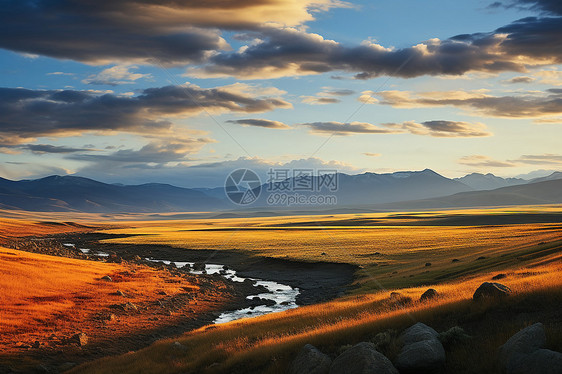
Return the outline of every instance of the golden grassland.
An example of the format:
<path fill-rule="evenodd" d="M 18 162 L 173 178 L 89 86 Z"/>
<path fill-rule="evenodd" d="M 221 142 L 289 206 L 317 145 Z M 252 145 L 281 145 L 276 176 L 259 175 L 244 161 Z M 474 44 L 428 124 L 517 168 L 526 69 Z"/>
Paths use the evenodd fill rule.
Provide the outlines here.
<path fill-rule="evenodd" d="M 474 336 L 473 340 L 448 350 L 447 373 L 499 373 L 492 353 L 511 335 L 527 323 L 537 322 L 537 318 L 547 326 L 549 348 L 562 350 L 562 326 L 558 309 L 562 302 L 562 226 L 559 222 L 481 225 L 478 218 L 483 215 L 562 214 L 562 206 L 455 210 L 436 212 L 382 213 L 271 217 L 143 221 L 119 222 L 103 232 L 135 236 L 108 240 L 117 243 L 170 245 L 180 250 L 238 250 L 251 255 L 313 261 L 352 263 L 360 266 L 356 287 L 350 295 L 331 302 L 196 330 L 177 339 L 187 348 L 180 349 L 169 340 L 160 341 L 143 350 L 86 364 L 72 371 L 76 373 L 283 373 L 298 350 L 306 343 L 312 343 L 333 356 L 345 345 L 373 338 L 376 333 L 392 329 L 400 331 L 417 321 L 422 321 L 441 331 L 459 324 Z M 37 255 L 16 253 L 25 261 L 17 264 L 7 249 L 0 249 L 0 281 L 2 305 L 22 303 L 21 315 L 12 314 L 11 325 L 21 319 L 21 326 L 39 326 L 45 316 L 68 313 L 79 304 L 80 295 L 108 301 L 109 286 L 98 279 L 104 273 L 119 274 L 123 269 L 109 269 L 115 265 L 57 258 L 32 263 Z M 72 225 L 0 219 L 0 235 L 6 238 L 25 235 L 48 235 L 58 232 L 81 231 Z M 473 304 L 470 297 L 481 282 L 489 280 L 500 271 L 508 276 L 501 281 L 516 293 L 500 303 Z M 139 294 L 157 290 L 159 280 L 148 276 L 137 284 L 132 283 L 129 292 Z M 438 299 L 423 303 L 416 300 L 429 286 L 441 293 Z M 413 299 L 413 303 L 404 303 L 388 298 L 393 289 Z M 384 353 L 392 359 L 396 353 L 396 345 L 391 344 Z M 140 327 L 140 323 L 131 323 L 129 332 Z M 458 217 L 463 217 L 463 225 L 453 224 Z M 25 285 L 30 274 L 35 283 Z M 52 328 L 61 322 L 51 319 Z"/>
<path fill-rule="evenodd" d="M 439 212 L 409 213 L 352 214 L 323 216 L 301 216 L 235 219 L 217 219 L 178 221 L 133 222 L 130 227 L 107 231 L 112 233 L 138 235 L 131 237 L 108 240 L 112 242 L 135 244 L 159 244 L 182 248 L 200 250 L 235 250 L 259 256 L 300 260 L 351 263 L 362 267 L 358 274 L 358 293 L 384 288 L 405 287 L 455 279 L 484 270 L 488 271 L 516 265 L 530 259 L 543 256 L 556 251 L 562 243 L 562 224 L 554 223 L 495 225 L 478 225 L 478 218 L 483 214 L 539 214 L 541 209 L 529 208 L 519 210 L 497 209 L 486 210 L 476 209 Z M 460 217 L 474 217 L 472 225 L 456 226 L 427 224 L 430 219 L 451 220 Z M 550 207 L 543 212 L 562 213 L 561 207 Z"/>
<path fill-rule="evenodd" d="M 468 331 L 474 335 L 469 342 L 453 348 L 448 352 L 447 373 L 488 373 L 499 372 L 495 362 L 495 353 L 498 347 L 526 323 L 533 323 L 512 318 L 516 309 L 531 303 L 535 308 L 547 310 L 557 309 L 562 301 L 562 267 L 559 257 L 549 259 L 557 261 L 544 265 L 538 264 L 510 271 L 502 282 L 511 287 L 515 294 L 501 303 L 475 303 L 470 300 L 474 291 L 483 281 L 489 281 L 493 274 L 482 274 L 462 281 L 433 285 L 441 295 L 438 299 L 427 302 L 415 301 L 409 304 L 397 304 L 388 298 L 388 291 L 344 298 L 328 303 L 304 307 L 280 313 L 219 325 L 212 329 L 204 328 L 189 333 L 175 340 L 163 340 L 143 350 L 118 357 L 108 358 L 81 367 L 72 372 L 80 373 L 284 373 L 291 360 L 303 345 L 309 343 L 316 345 L 329 354 L 336 355 L 340 347 L 371 339 L 378 333 L 392 329 L 401 330 L 418 321 L 422 321 L 442 331 L 460 323 L 466 325 L 476 322 L 478 327 Z M 549 347 L 560 350 L 562 346 L 562 326 L 543 321 L 547 325 Z M 417 300 L 427 287 L 400 289 L 401 294 Z M 392 360 L 397 351 L 391 346 L 386 353 Z M 185 350 L 178 350 L 173 341 L 178 341 L 185 346 Z"/>
<path fill-rule="evenodd" d="M 68 223 L 58 222 L 43 222 L 36 220 L 16 218 L 0 218 L 0 244 L 7 239 L 19 238 L 23 236 L 41 236 L 80 231 L 84 231 L 86 227 L 69 222 Z"/>
<path fill-rule="evenodd" d="M 199 298 L 200 286 L 184 278 L 163 270 L 127 263 L 118 264 L 51 256 L 26 252 L 0 247 L 0 362 L 9 362 L 24 368 L 41 356 L 40 351 L 44 349 L 51 353 L 64 348 L 72 361 L 72 354 L 81 355 L 80 349 L 65 344 L 65 340 L 80 331 L 89 335 L 91 350 L 102 345 L 107 352 L 124 352 L 121 346 L 110 347 L 120 338 L 126 340 L 136 347 L 147 344 L 140 338 L 133 338 L 139 334 L 174 325 L 181 321 L 196 319 L 199 315 L 219 309 L 230 300 L 228 294 L 221 291 L 221 286 L 217 284 L 215 290 L 206 290 L 204 298 Z M 177 296 L 191 294 L 196 302 L 171 312 L 158 306 L 159 299 L 167 302 Z M 131 303 L 143 313 L 136 310 L 123 311 L 115 306 Z M 37 351 L 21 349 L 21 346 L 31 346 L 36 340 L 43 344 Z M 107 275 L 113 278 L 111 282 L 101 279 Z M 114 313 L 114 318 L 107 318 Z"/>

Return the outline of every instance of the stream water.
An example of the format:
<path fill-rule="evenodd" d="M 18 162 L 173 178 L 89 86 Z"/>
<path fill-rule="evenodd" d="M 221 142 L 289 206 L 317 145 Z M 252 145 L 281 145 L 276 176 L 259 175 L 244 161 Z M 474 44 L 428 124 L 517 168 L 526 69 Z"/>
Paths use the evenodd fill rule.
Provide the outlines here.
<path fill-rule="evenodd" d="M 294 288 L 288 285 L 282 284 L 277 282 L 254 278 L 246 278 L 238 276 L 234 270 L 226 268 L 226 266 L 219 264 L 204 264 L 205 270 L 193 270 L 195 262 L 173 262 L 177 268 L 182 268 L 189 264 L 189 272 L 193 274 L 219 274 L 226 279 L 236 282 L 243 282 L 249 279 L 256 286 L 262 286 L 269 292 L 259 293 L 246 297 L 249 299 L 257 298 L 271 301 L 267 305 L 263 304 L 237 310 L 224 312 L 213 322 L 216 324 L 223 323 L 243 318 L 253 317 L 286 310 L 298 307 L 296 303 L 296 299 L 300 292 L 298 288 Z M 165 260 L 161 260 L 150 258 L 145 259 L 149 261 L 170 265 L 173 261 Z M 108 257 L 110 254 L 96 250 L 93 254 L 100 257 Z M 84 248 L 78 248 L 79 251 L 85 254 L 90 254 L 91 250 Z M 64 247 L 72 247 L 76 248 L 75 244 L 69 243 L 64 243 Z"/>
<path fill-rule="evenodd" d="M 234 270 L 228 269 L 223 265 L 217 264 L 204 264 L 206 270 L 193 270 L 194 262 L 174 262 L 177 268 L 182 268 L 189 264 L 190 273 L 195 274 L 219 274 L 225 278 L 235 282 L 243 282 L 248 279 L 256 286 L 262 286 L 268 290 L 268 292 L 247 296 L 248 299 L 258 298 L 272 301 L 276 304 L 266 305 L 258 305 L 254 307 L 245 308 L 233 311 L 224 312 L 213 322 L 216 324 L 223 323 L 243 318 L 253 317 L 286 310 L 298 307 L 296 303 L 296 299 L 299 294 L 299 289 L 273 281 L 252 278 L 246 278 L 238 276 Z M 150 261 L 163 263 L 167 265 L 171 264 L 171 261 L 150 259 L 146 259 Z"/>

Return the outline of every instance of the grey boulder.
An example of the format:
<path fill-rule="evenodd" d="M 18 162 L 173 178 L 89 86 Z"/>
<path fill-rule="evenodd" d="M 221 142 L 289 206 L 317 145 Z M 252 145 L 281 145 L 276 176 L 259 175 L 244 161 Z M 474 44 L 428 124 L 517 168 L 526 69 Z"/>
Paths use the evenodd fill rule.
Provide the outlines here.
<path fill-rule="evenodd" d="M 310 344 L 306 344 L 300 351 L 289 368 L 289 374 L 328 374 L 330 369 L 331 361 L 330 357 L 318 350 L 317 348 Z"/>
<path fill-rule="evenodd" d="M 442 344 L 438 338 L 439 334 L 432 328 L 422 323 L 417 323 L 404 331 L 401 337 L 401 339 L 404 344 L 402 349 L 397 358 L 396 363 L 397 368 L 403 373 L 430 373 L 438 371 L 442 369 L 446 360 L 446 355 Z"/>
<path fill-rule="evenodd" d="M 494 282 L 484 282 L 476 290 L 473 295 L 473 300 L 481 300 L 485 298 L 497 299 L 505 297 L 511 294 L 511 289 L 508 287 L 502 284 Z"/>
<path fill-rule="evenodd" d="M 432 339 L 438 339 L 439 334 L 432 328 L 420 322 L 419 322 L 405 330 L 401 337 L 401 339 L 404 345 L 409 345 L 409 344 Z"/>
<path fill-rule="evenodd" d="M 500 347 L 500 364 L 507 374 L 562 374 L 562 353 L 557 352 L 546 349 L 542 349 L 546 343 L 546 334 L 542 323 L 536 323 L 523 329 L 511 337 L 505 344 Z"/>
<path fill-rule="evenodd" d="M 523 329 L 511 337 L 505 344 L 500 347 L 500 363 L 503 367 L 507 367 L 511 361 L 524 354 L 531 353 L 545 346 L 546 341 L 546 337 L 543 324 L 541 323 L 536 323 Z"/>
<path fill-rule="evenodd" d="M 333 362 L 329 370 L 329 374 L 399 374 L 398 372 L 389 359 L 375 349 L 374 343 L 362 342 L 350 348 L 337 357 Z"/>
<path fill-rule="evenodd" d="M 506 374 L 562 374 L 562 353 L 557 352 L 546 349 L 539 349 L 529 354 L 526 354 L 512 360 L 506 369 Z"/>
<path fill-rule="evenodd" d="M 424 372 L 431 372 L 436 371 L 443 367 L 446 359 L 445 351 L 440 341 L 436 339 L 430 339 L 417 342 L 404 346 L 397 359 L 397 367 L 404 372 L 413 372 L 417 373 Z"/>

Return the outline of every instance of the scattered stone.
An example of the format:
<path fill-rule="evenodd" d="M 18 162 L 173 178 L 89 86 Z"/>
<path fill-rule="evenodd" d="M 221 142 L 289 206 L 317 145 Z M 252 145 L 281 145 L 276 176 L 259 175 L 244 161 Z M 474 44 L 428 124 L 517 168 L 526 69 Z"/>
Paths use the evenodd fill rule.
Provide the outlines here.
<path fill-rule="evenodd" d="M 453 258 L 451 262 L 455 263 L 456 262 L 460 262 L 460 260 L 455 258 L 454 260 Z"/>
<path fill-rule="evenodd" d="M 402 297 L 402 294 L 398 292 L 394 291 L 390 293 L 390 298 L 393 299 L 397 299 Z"/>
<path fill-rule="evenodd" d="M 289 367 L 288 374 L 326 374 L 329 372 L 332 361 L 330 357 L 320 351 L 311 344 L 306 344 L 300 351 Z"/>
<path fill-rule="evenodd" d="M 501 273 L 496 275 L 491 278 L 493 280 L 498 280 L 506 278 L 508 276 L 505 274 Z"/>
<path fill-rule="evenodd" d="M 417 323 L 405 331 L 401 338 L 404 344 L 402 349 L 397 358 L 397 366 L 401 373 L 410 373 L 431 372 L 440 370 L 444 365 L 446 360 L 445 351 L 442 344 L 438 338 L 439 334 L 432 328 L 422 323 Z"/>
<path fill-rule="evenodd" d="M 160 291 L 159 290 L 158 295 L 168 296 L 166 295 L 169 295 L 165 292 L 167 291 L 162 291 L 164 290 Z"/>
<path fill-rule="evenodd" d="M 71 337 L 71 342 L 79 345 L 80 346 L 84 346 L 88 344 L 88 336 L 84 333 L 77 333 Z"/>
<path fill-rule="evenodd" d="M 428 267 L 432 265 L 432 263 L 428 262 L 424 264 L 426 265 L 424 266 Z"/>
<path fill-rule="evenodd" d="M 476 259 L 478 260 L 482 260 L 487 258 L 485 256 L 481 256 Z"/>
<path fill-rule="evenodd" d="M 543 324 L 541 323 L 537 323 L 523 329 L 511 337 L 505 344 L 500 347 L 500 365 L 507 370 L 510 368 L 514 369 L 517 364 L 518 359 L 525 354 L 529 354 L 541 348 L 543 348 L 546 343 L 546 336 Z"/>
<path fill-rule="evenodd" d="M 203 263 L 194 263 L 192 267 L 194 271 L 204 271 L 206 268 L 205 264 Z"/>
<path fill-rule="evenodd" d="M 115 293 L 115 295 L 119 296 L 126 297 L 125 293 L 120 290 L 117 290 Z"/>
<path fill-rule="evenodd" d="M 100 279 L 106 281 L 111 282 L 113 281 L 111 277 L 108 275 L 106 275 L 104 276 Z"/>
<path fill-rule="evenodd" d="M 134 304 L 130 302 L 126 302 L 128 303 L 123 304 L 123 310 L 128 311 L 134 311 L 138 312 L 138 307 Z"/>
<path fill-rule="evenodd" d="M 546 349 L 539 349 L 529 354 L 525 354 L 515 359 L 512 365 L 506 368 L 506 374 L 562 374 L 562 353 L 553 351 Z"/>
<path fill-rule="evenodd" d="M 505 297 L 511 294 L 511 289 L 503 284 L 492 282 L 483 282 L 478 288 L 473 295 L 473 300 L 480 300 L 484 298 L 490 298 L 494 299 L 501 298 Z"/>
<path fill-rule="evenodd" d="M 322 252 L 321 254 L 322 256 L 326 256 L 328 254 L 326 252 Z"/>
<path fill-rule="evenodd" d="M 401 337 L 401 339 L 404 345 L 408 345 L 414 343 L 426 340 L 437 339 L 439 335 L 434 329 L 420 322 L 418 322 L 409 328 L 405 330 Z"/>
<path fill-rule="evenodd" d="M 438 292 L 434 289 L 430 288 L 423 293 L 420 298 L 420 301 L 424 301 L 433 299 L 439 296 Z"/>
<path fill-rule="evenodd" d="M 435 339 L 421 341 L 404 346 L 397 359 L 397 366 L 401 373 L 410 373 L 431 372 L 439 370 L 445 363 L 446 358 L 445 351 L 440 341 Z"/>
<path fill-rule="evenodd" d="M 362 342 L 348 349 L 337 357 L 332 364 L 328 374 L 366 373 L 389 374 L 398 374 L 398 372 L 389 359 L 375 349 L 374 343 Z"/>
<path fill-rule="evenodd" d="M 111 313 L 112 314 L 107 315 L 105 319 L 106 321 L 111 322 L 116 320 L 116 316 L 115 315 Z"/>
<path fill-rule="evenodd" d="M 41 342 L 37 341 L 35 341 L 32 345 L 31 347 L 36 349 L 39 348 L 40 348 L 41 344 Z"/>

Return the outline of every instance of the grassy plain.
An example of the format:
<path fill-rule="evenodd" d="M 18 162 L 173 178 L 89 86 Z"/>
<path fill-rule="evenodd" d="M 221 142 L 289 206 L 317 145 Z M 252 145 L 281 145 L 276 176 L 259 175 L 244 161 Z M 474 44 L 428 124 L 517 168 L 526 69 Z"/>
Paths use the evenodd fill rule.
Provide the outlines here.
<path fill-rule="evenodd" d="M 130 263 L 109 263 L 38 254 L 4 247 L 0 245 L 0 373 L 8 367 L 25 372 L 34 369 L 35 365 L 65 360 L 73 362 L 81 362 L 87 357 L 93 358 L 120 353 L 147 344 L 147 336 L 199 318 L 220 309 L 230 301 L 230 294 L 224 290 L 225 285 L 221 283 L 201 286 L 197 280 L 180 276 L 168 271 Z M 0 219 L 0 240 L 8 242 L 12 239 L 30 236 L 43 236 L 84 230 L 84 226 L 68 223 L 39 222 L 28 220 Z M 71 342 L 70 338 L 81 331 L 89 337 L 89 345 L 81 348 Z M 205 323 L 199 322 L 192 325 L 199 326 Z M 112 281 L 103 280 L 108 275 Z"/>
<path fill-rule="evenodd" d="M 562 326 L 559 318 L 547 317 L 550 312 L 557 309 L 562 301 L 562 267 L 560 262 L 509 271 L 503 282 L 514 290 L 515 295 L 501 303 L 475 304 L 470 300 L 475 288 L 483 281 L 489 281 L 493 274 L 482 274 L 462 281 L 434 285 L 442 296 L 435 301 L 404 304 L 393 302 L 386 292 L 347 297 L 328 303 L 304 307 L 266 316 L 219 325 L 210 330 L 203 328 L 173 340 L 163 340 L 143 350 L 118 357 L 105 359 L 80 367 L 76 373 L 284 373 L 291 360 L 304 344 L 310 343 L 334 357 L 347 345 L 373 339 L 377 333 L 385 332 L 393 338 L 383 351 L 391 360 L 396 356 L 398 345 L 394 331 L 400 331 L 418 321 L 428 324 L 441 332 L 460 324 L 472 337 L 469 341 L 448 348 L 447 373 L 500 373 L 496 363 L 496 349 L 523 326 L 541 320 L 548 330 L 548 345 L 551 349 L 562 350 Z M 417 300 L 425 288 L 400 289 L 401 294 Z M 173 341 L 179 341 L 186 349 L 178 350 Z"/>
<path fill-rule="evenodd" d="M 422 321 L 442 332 L 454 326 L 461 326 L 472 338 L 467 341 L 447 347 L 447 373 L 499 373 L 495 351 L 513 334 L 526 325 L 539 321 L 547 327 L 548 348 L 562 351 L 562 320 L 559 309 L 562 299 L 562 206 L 507 209 L 479 209 L 433 212 L 346 214 L 313 216 L 307 215 L 275 217 L 226 218 L 121 222 L 102 232 L 133 235 L 107 241 L 132 244 L 160 244 L 192 250 L 242 251 L 247 254 L 315 262 L 320 261 L 359 264 L 356 286 L 349 295 L 327 303 L 302 307 L 284 312 L 199 329 L 172 340 L 162 340 L 142 350 L 85 364 L 71 371 L 80 373 L 284 373 L 295 354 L 305 343 L 312 343 L 333 357 L 348 345 L 373 338 L 383 331 L 390 339 L 382 351 L 393 360 L 398 350 L 397 334 L 415 322 Z M 474 303 L 471 299 L 474 289 L 500 272 L 506 275 L 501 281 L 515 291 L 513 295 L 499 303 Z M 75 285 L 97 283 L 96 277 L 110 269 L 83 268 L 86 274 L 76 273 Z M 16 303 L 18 298 L 30 302 L 29 317 L 37 318 L 32 301 L 23 290 L 15 289 L 5 293 L 15 295 L 9 303 Z M 418 298 L 429 287 L 435 288 L 441 297 L 421 303 Z M 398 291 L 412 303 L 389 297 L 391 291 Z M 9 269 L 9 254 L 3 254 L 0 260 Z M 55 267 L 40 272 L 58 274 L 63 270 Z M 42 282 L 46 296 L 51 297 L 47 280 Z M 14 288 L 9 281 L 1 285 Z"/>
<path fill-rule="evenodd" d="M 562 244 L 562 213 L 561 207 L 529 208 L 516 210 L 500 209 L 482 210 L 478 209 L 417 213 L 394 213 L 275 217 L 259 218 L 137 222 L 130 223 L 131 227 L 108 231 L 112 233 L 139 235 L 130 237 L 108 240 L 112 242 L 135 244 L 163 244 L 179 248 L 241 251 L 258 256 L 293 259 L 314 262 L 319 261 L 349 263 L 362 266 L 358 274 L 356 294 L 387 288 L 400 288 L 453 280 L 484 271 L 498 270 L 524 264 L 529 260 L 545 257 L 557 252 Z M 494 216 L 498 216 L 500 221 L 521 223 L 513 224 L 481 224 Z M 555 223 L 530 223 L 546 213 Z"/>

